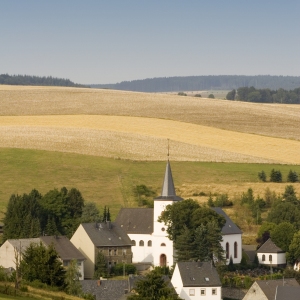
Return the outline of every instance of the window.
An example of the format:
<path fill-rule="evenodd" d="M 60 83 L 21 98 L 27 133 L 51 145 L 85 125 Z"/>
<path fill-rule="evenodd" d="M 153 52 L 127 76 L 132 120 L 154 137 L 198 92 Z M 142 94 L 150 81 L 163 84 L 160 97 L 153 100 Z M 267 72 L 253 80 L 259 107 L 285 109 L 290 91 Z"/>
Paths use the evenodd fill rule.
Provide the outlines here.
<path fill-rule="evenodd" d="M 165 231 L 165 228 L 163 227 L 160 229 L 163 231 Z"/>
<path fill-rule="evenodd" d="M 126 251 L 128 250 L 124 249 L 122 251 L 123 255 L 126 255 Z"/>
<path fill-rule="evenodd" d="M 148 242 L 148 247 L 152 247 L 152 241 L 150 239 Z"/>
<path fill-rule="evenodd" d="M 68 266 L 69 262 L 67 261 L 63 261 L 63 266 L 66 266 L 64 267 Z"/>
<path fill-rule="evenodd" d="M 272 255 L 269 255 L 269 261 L 272 262 Z"/>
<path fill-rule="evenodd" d="M 217 295 L 217 290 L 218 289 L 214 288 L 212 290 L 212 295 Z"/>
<path fill-rule="evenodd" d="M 112 249 L 108 249 L 108 255 L 112 255 Z"/>
<path fill-rule="evenodd" d="M 265 255 L 263 253 L 262 257 L 262 261 L 265 261 Z"/>
<path fill-rule="evenodd" d="M 226 259 L 229 259 L 229 244 L 227 241 L 226 246 Z"/>
<path fill-rule="evenodd" d="M 144 246 L 144 242 L 145 241 L 141 240 L 140 239 L 139 246 Z"/>
<path fill-rule="evenodd" d="M 166 246 L 166 244 L 164 243 L 162 243 L 161 246 Z"/>
<path fill-rule="evenodd" d="M 234 244 L 234 258 L 237 258 L 238 257 L 237 253 L 238 249 L 237 250 L 238 246 L 237 248 L 238 245 L 236 241 Z"/>
<path fill-rule="evenodd" d="M 201 289 L 200 291 L 200 295 L 203 296 L 207 295 L 206 294 L 206 293 L 205 289 Z"/>
<path fill-rule="evenodd" d="M 136 246 L 136 241 L 134 240 L 132 240 L 132 246 Z"/>
<path fill-rule="evenodd" d="M 189 289 L 189 296 L 195 296 L 195 289 Z"/>
<path fill-rule="evenodd" d="M 117 255 L 117 249 L 114 249 L 114 255 Z"/>

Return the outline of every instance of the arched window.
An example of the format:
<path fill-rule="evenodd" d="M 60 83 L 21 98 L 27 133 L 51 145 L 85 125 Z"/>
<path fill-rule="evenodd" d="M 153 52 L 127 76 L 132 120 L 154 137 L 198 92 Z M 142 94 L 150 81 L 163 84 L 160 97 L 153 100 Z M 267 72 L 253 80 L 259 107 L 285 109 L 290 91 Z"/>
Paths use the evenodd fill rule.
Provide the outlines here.
<path fill-rule="evenodd" d="M 132 240 L 132 246 L 136 246 L 136 241 L 134 240 Z"/>
<path fill-rule="evenodd" d="M 148 247 L 152 247 L 152 241 L 150 239 L 148 242 Z"/>
<path fill-rule="evenodd" d="M 272 262 L 272 255 L 269 255 L 269 261 Z"/>
<path fill-rule="evenodd" d="M 229 259 L 229 244 L 227 241 L 226 246 L 226 259 Z"/>
<path fill-rule="evenodd" d="M 263 253 L 262 257 L 262 261 L 265 261 L 265 255 Z"/>
<path fill-rule="evenodd" d="M 166 244 L 164 243 L 162 243 L 161 246 L 166 246 Z"/>
<path fill-rule="evenodd" d="M 238 256 L 238 245 L 236 241 L 234 244 L 234 258 L 237 258 Z"/>
<path fill-rule="evenodd" d="M 144 246 L 144 242 L 145 241 L 141 240 L 140 239 L 139 246 Z"/>

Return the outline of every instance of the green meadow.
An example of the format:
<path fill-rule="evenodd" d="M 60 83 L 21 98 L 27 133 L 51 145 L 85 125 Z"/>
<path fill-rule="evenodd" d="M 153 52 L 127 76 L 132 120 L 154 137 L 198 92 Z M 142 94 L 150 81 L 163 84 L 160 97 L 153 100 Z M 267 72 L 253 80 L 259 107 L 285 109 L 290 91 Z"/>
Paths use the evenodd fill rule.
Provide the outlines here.
<path fill-rule="evenodd" d="M 9 197 L 13 194 L 29 193 L 32 189 L 36 189 L 43 194 L 50 190 L 55 188 L 59 189 L 64 186 L 68 189 L 75 187 L 80 190 L 85 200 L 95 202 L 100 209 L 108 205 L 114 218 L 121 206 L 132 207 L 137 206 L 133 191 L 134 186 L 144 184 L 160 194 L 166 162 L 155 162 L 123 160 L 76 154 L 36 150 L 14 149 L 0 148 L 0 205 L 1 217 L 3 217 Z M 269 183 L 258 183 L 258 172 L 264 170 L 268 175 L 272 168 L 281 170 L 284 179 L 291 168 L 300 175 L 300 166 L 253 164 L 202 162 L 171 162 L 173 176 L 178 195 L 187 198 L 191 196 L 193 192 L 200 193 L 205 186 L 205 192 L 213 192 L 221 190 L 228 193 L 240 185 L 258 185 L 264 188 Z M 286 183 L 276 185 L 286 185 Z"/>

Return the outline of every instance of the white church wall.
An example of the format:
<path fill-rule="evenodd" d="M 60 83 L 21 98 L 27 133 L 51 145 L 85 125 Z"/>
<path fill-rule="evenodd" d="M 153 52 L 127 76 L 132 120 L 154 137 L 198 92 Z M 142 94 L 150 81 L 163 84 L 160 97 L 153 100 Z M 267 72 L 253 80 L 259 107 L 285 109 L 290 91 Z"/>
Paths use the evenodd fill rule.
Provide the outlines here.
<path fill-rule="evenodd" d="M 135 263 L 141 263 L 139 262 L 149 263 L 153 264 L 153 236 L 149 234 L 128 234 L 128 235 L 132 241 L 134 240 L 135 242 L 135 246 L 132 246 L 132 251 L 133 255 L 132 262 Z"/>
<path fill-rule="evenodd" d="M 223 235 L 223 240 L 221 243 L 222 246 L 225 252 L 226 252 L 226 245 L 228 242 L 229 248 L 229 253 L 228 258 L 226 261 L 227 265 L 229 262 L 230 256 L 232 257 L 234 265 L 235 264 L 237 264 L 241 262 L 242 254 L 242 235 L 240 234 L 233 234 L 229 235 Z M 237 249 L 236 254 L 235 256 L 234 245 L 236 242 L 237 244 Z"/>

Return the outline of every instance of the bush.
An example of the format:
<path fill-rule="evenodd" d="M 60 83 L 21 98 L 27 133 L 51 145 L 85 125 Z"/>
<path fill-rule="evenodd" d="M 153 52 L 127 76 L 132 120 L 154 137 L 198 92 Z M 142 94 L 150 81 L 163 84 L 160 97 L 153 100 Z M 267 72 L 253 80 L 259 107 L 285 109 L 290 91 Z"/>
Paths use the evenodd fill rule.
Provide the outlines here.
<path fill-rule="evenodd" d="M 214 99 L 216 97 L 212 94 L 210 94 L 209 93 L 208 98 Z"/>
<path fill-rule="evenodd" d="M 294 182 L 292 183 L 297 182 L 298 182 L 298 174 L 294 171 L 290 170 L 288 174 L 287 179 L 288 182 Z"/>
<path fill-rule="evenodd" d="M 195 94 L 195 97 L 202 97 L 201 94 Z"/>
<path fill-rule="evenodd" d="M 122 263 L 118 263 L 120 264 L 117 264 L 112 268 L 111 273 L 116 274 L 114 275 L 119 276 L 123 275 L 124 271 L 124 264 Z M 125 275 L 134 274 L 136 273 L 136 267 L 134 265 L 130 264 L 125 264 Z"/>
<path fill-rule="evenodd" d="M 178 95 L 181 96 L 187 96 L 187 94 L 183 92 L 178 92 Z"/>
<path fill-rule="evenodd" d="M 277 170 L 273 169 L 271 171 L 270 177 L 270 181 L 273 182 L 282 182 L 282 175 L 280 171 L 281 170 Z"/>

